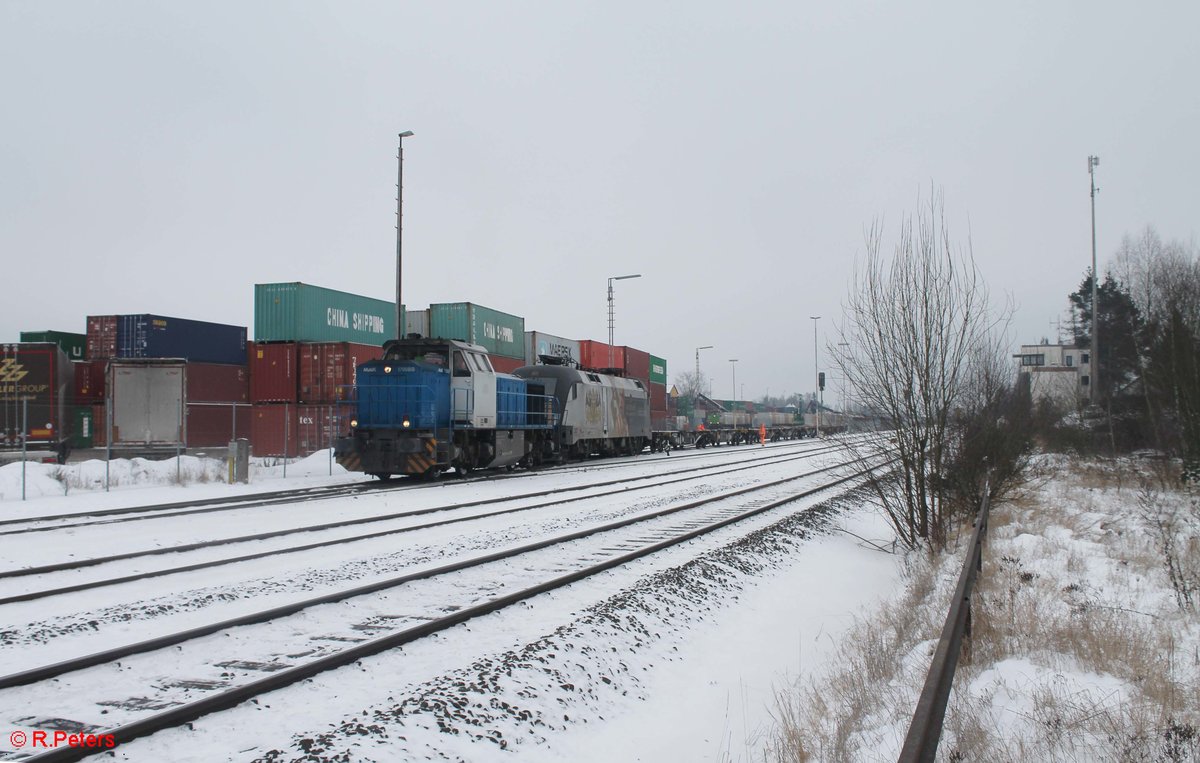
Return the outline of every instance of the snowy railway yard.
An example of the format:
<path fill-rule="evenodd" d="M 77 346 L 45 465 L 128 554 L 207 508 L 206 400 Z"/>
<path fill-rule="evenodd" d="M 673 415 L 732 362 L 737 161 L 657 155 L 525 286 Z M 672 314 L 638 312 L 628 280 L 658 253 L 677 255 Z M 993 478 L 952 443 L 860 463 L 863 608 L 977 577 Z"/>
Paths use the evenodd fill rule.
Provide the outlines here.
<path fill-rule="evenodd" d="M 852 613 L 893 586 L 896 561 L 831 530 L 834 523 L 866 537 L 886 535 L 878 518 L 842 500 L 864 467 L 827 443 L 807 441 L 597 461 L 539 472 L 436 482 L 363 483 L 348 475 L 304 477 L 301 491 L 228 502 L 233 488 L 205 485 L 7 501 L 0 531 L 0 712 L 15 732 L 116 733 L 118 760 L 478 760 L 511 758 L 687 760 L 749 754 L 765 740 L 777 681 L 832 644 Z M 187 506 L 181 493 L 225 502 Z M 8 759 L 41 751 L 7 745 Z"/>

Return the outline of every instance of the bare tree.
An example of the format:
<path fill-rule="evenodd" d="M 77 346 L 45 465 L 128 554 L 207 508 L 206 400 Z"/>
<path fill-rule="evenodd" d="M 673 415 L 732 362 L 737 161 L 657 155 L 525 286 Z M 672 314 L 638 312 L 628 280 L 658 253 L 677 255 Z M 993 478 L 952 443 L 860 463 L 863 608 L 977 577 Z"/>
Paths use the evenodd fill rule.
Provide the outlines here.
<path fill-rule="evenodd" d="M 711 387 L 711 382 L 701 371 L 698 375 L 695 371 L 686 371 L 676 374 L 674 382 L 680 396 L 695 400 L 698 395 L 706 395 Z"/>
<path fill-rule="evenodd" d="M 1139 348 L 1139 368 L 1147 411 L 1160 447 L 1170 451 L 1179 450 L 1186 464 L 1185 478 L 1200 481 L 1200 361 L 1196 360 L 1200 352 L 1200 254 L 1195 243 L 1163 242 L 1153 228 L 1148 226 L 1137 237 L 1125 236 L 1115 261 L 1119 276 L 1129 287 L 1131 296 L 1145 321 Z"/>
<path fill-rule="evenodd" d="M 872 481 L 876 499 L 901 539 L 908 547 L 944 545 L 952 507 L 946 470 L 954 453 L 952 415 L 973 386 L 985 397 L 995 389 L 979 373 L 996 373 L 995 363 L 980 361 L 997 347 L 988 340 L 998 323 L 989 306 L 987 290 L 971 257 L 969 241 L 965 251 L 951 244 L 940 195 L 932 193 L 928 206 L 914 217 L 904 217 L 891 257 L 885 256 L 882 224 L 874 223 L 867 235 L 865 260 L 858 264 L 845 308 L 846 322 L 840 331 L 851 350 L 836 356 L 841 370 L 861 404 L 877 413 L 894 428 L 888 441 L 874 441 L 874 452 L 864 454 L 895 459 L 895 468 Z"/>

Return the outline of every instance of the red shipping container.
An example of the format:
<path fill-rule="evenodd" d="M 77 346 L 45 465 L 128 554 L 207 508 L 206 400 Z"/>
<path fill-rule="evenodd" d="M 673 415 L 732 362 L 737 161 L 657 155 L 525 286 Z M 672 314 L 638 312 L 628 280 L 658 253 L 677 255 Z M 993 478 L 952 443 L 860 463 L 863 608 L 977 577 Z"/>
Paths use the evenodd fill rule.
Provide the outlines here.
<path fill-rule="evenodd" d="M 668 398 L 667 389 L 665 385 L 649 382 L 646 383 L 649 391 L 650 405 L 651 412 L 661 412 L 665 413 L 668 409 Z"/>
<path fill-rule="evenodd" d="M 254 404 L 250 429 L 251 454 L 255 456 L 285 456 L 290 457 L 305 456 L 322 449 L 332 447 L 333 440 L 345 434 L 348 429 L 348 422 L 353 414 L 353 407 L 346 405 L 314 405 Z"/>
<path fill-rule="evenodd" d="M 249 375 L 245 366 L 204 363 L 188 363 L 186 370 L 186 398 L 188 402 L 248 402 L 249 390 Z"/>
<path fill-rule="evenodd" d="M 645 383 L 649 383 L 650 359 L 649 353 L 629 346 L 623 347 L 624 370 L 627 377 L 641 380 Z"/>
<path fill-rule="evenodd" d="M 519 359 L 496 355 L 489 354 L 489 359 L 495 371 L 501 373 L 510 374 L 518 368 L 527 365 L 524 359 Z"/>
<path fill-rule="evenodd" d="M 580 362 L 583 367 L 594 370 L 612 368 L 624 369 L 625 365 L 624 346 L 613 347 L 613 358 L 610 365 L 609 354 L 610 347 L 607 343 L 590 340 L 580 340 Z"/>
<path fill-rule="evenodd" d="M 105 403 L 100 403 L 92 405 L 92 415 L 93 447 L 105 447 L 107 442 L 107 408 Z"/>
<path fill-rule="evenodd" d="M 186 444 L 188 448 L 209 447 L 226 447 L 233 438 L 250 438 L 251 408 L 245 405 L 189 404 L 187 408 L 186 429 Z"/>
<path fill-rule="evenodd" d="M 353 398 L 350 389 L 356 382 L 357 365 L 383 357 L 382 346 L 345 342 L 326 343 L 300 343 L 298 353 L 299 359 L 298 370 L 299 385 L 297 398 L 300 403 L 311 404 L 330 403 Z"/>
<path fill-rule="evenodd" d="M 107 372 L 106 371 L 107 361 L 103 360 L 95 361 L 74 361 L 75 397 L 76 404 L 83 405 L 92 405 L 98 403 L 102 403 L 105 398 Z"/>
<path fill-rule="evenodd" d="M 86 320 L 87 325 L 86 340 L 86 359 L 91 360 L 105 360 L 116 356 L 118 325 L 118 316 L 113 315 L 105 316 L 88 316 Z"/>
<path fill-rule="evenodd" d="M 297 343 L 291 342 L 281 343 L 255 343 L 250 365 L 250 393 L 252 402 L 296 402 L 298 389 L 297 370 L 298 366 L 297 353 Z"/>

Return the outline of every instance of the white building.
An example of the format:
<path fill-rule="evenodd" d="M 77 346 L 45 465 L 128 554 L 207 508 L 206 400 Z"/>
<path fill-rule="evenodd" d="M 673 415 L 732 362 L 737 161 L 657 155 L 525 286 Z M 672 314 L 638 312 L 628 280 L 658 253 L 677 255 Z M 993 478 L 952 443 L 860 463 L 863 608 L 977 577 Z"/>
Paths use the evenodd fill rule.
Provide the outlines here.
<path fill-rule="evenodd" d="M 1048 398 L 1060 406 L 1075 407 L 1090 396 L 1091 365 L 1089 348 L 1058 344 L 1052 345 L 1044 339 L 1042 344 L 1022 345 L 1020 353 L 1013 356 L 1018 362 L 1019 382 L 1028 384 L 1032 399 L 1036 402 Z"/>

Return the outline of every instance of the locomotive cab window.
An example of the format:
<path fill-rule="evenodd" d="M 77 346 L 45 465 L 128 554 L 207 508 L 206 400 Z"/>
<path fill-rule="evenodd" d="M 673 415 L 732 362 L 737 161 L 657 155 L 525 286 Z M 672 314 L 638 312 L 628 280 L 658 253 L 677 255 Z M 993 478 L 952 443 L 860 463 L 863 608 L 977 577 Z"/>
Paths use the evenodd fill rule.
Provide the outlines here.
<path fill-rule="evenodd" d="M 489 360 L 486 355 L 472 353 L 471 357 L 477 369 L 484 372 L 494 372 Z"/>
<path fill-rule="evenodd" d="M 435 350 L 420 348 L 405 348 L 395 352 L 393 357 L 398 360 L 409 360 L 436 366 L 443 368 L 447 367 L 447 353 L 443 350 Z"/>
<path fill-rule="evenodd" d="M 458 377 L 466 377 L 471 376 L 471 371 L 465 358 L 463 352 L 453 352 L 453 376 Z"/>

